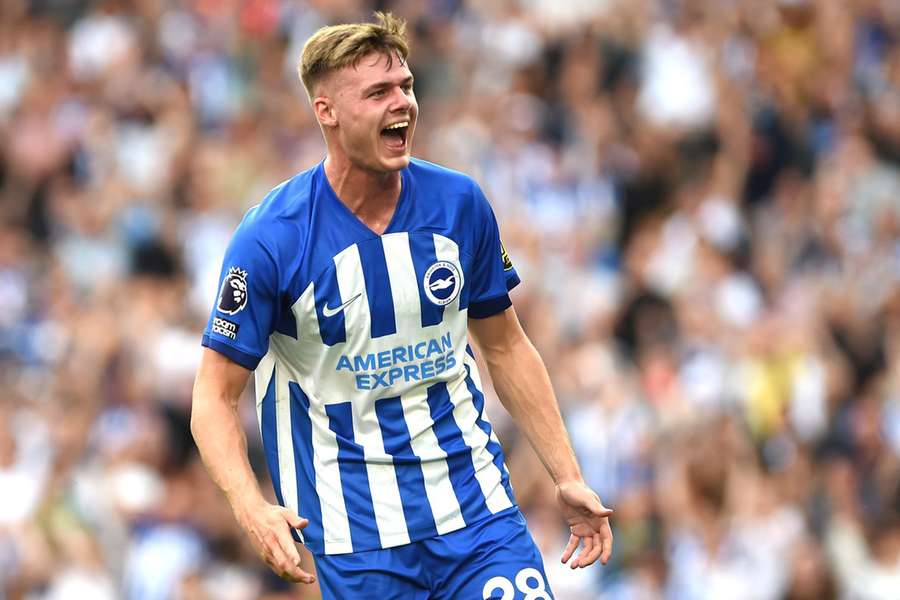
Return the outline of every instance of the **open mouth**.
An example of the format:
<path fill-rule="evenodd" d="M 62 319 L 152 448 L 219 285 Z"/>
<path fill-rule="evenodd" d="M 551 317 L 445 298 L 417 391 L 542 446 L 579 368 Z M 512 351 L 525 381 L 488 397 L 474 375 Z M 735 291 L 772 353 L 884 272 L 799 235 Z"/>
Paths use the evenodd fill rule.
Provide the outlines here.
<path fill-rule="evenodd" d="M 388 126 L 382 129 L 380 133 L 381 137 L 385 144 L 389 148 L 393 150 L 403 151 L 406 149 L 409 126 L 409 121 L 402 121 Z"/>

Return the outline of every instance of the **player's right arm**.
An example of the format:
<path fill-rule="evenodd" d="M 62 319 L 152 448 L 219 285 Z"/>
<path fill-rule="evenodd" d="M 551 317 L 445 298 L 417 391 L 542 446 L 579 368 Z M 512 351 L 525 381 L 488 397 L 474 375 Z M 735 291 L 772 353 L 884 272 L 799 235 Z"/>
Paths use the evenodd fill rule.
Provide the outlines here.
<path fill-rule="evenodd" d="M 289 528 L 303 529 L 309 522 L 289 509 L 266 502 L 248 460 L 246 439 L 238 413 L 238 401 L 251 372 L 214 349 L 204 348 L 193 391 L 191 430 L 203 461 L 214 482 L 222 489 L 231 506 L 237 521 L 246 533 L 259 556 L 279 576 L 294 582 L 313 583 L 314 577 L 300 568 L 300 557 Z"/>

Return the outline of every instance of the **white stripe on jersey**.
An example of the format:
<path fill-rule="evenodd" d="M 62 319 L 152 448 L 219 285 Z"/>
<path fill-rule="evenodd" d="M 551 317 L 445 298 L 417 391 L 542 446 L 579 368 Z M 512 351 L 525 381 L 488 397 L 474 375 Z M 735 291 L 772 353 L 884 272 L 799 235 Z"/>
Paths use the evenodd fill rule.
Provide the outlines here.
<path fill-rule="evenodd" d="M 484 396 L 484 390 L 476 361 L 472 356 L 465 352 L 463 355 L 463 363 L 469 367 L 470 376 L 476 389 Z M 500 446 L 500 441 L 492 424 L 488 416 L 486 402 L 481 415 L 482 420 L 491 425 L 491 431 L 490 440 Z M 507 474 L 509 470 L 508 465 L 504 462 L 503 464 Z"/>
<path fill-rule="evenodd" d="M 383 548 L 410 543 L 410 541 L 398 483 L 392 457 L 385 452 L 380 426 L 373 405 L 368 405 L 368 410 L 359 411 L 359 403 L 352 403 L 353 426 L 356 443 L 363 447 L 375 518 Z"/>
<path fill-rule="evenodd" d="M 420 458 L 426 493 L 438 533 L 442 534 L 460 529 L 466 525 L 450 479 L 449 469 L 446 460 L 446 454 L 440 446 L 434 431 L 427 398 L 427 389 L 423 389 L 400 397 L 404 418 L 410 434 L 410 443 L 414 454 Z"/>
<path fill-rule="evenodd" d="M 400 397 L 405 422 L 410 434 L 410 443 L 414 454 L 420 458 L 426 493 L 438 533 L 442 534 L 464 527 L 465 522 L 451 482 L 445 452 L 441 449 L 434 431 L 427 398 L 427 390 L 423 388 Z M 422 331 L 419 286 L 410 248 L 408 232 L 383 235 L 382 240 L 393 299 L 397 334 L 403 336 Z"/>
<path fill-rule="evenodd" d="M 296 483 L 296 475 L 293 442 L 290 419 L 290 403 L 289 394 L 284 394 L 279 386 L 282 380 L 287 387 L 287 380 L 282 373 L 280 380 L 276 372 L 277 364 L 274 353 L 270 350 L 261 360 L 255 372 L 255 388 L 257 392 L 257 413 L 261 436 L 263 419 L 262 414 L 264 397 L 274 376 L 276 383 L 275 405 L 276 421 L 276 444 L 280 485 L 280 493 L 286 507 L 298 512 L 298 491 Z M 296 530 L 301 542 L 305 540 L 301 530 Z"/>
<path fill-rule="evenodd" d="M 337 554 L 353 552 L 349 521 L 341 483 L 336 436 L 329 426 L 329 420 L 322 403 L 307 391 L 313 389 L 309 382 L 309 377 L 305 377 L 285 361 L 279 360 L 290 380 L 297 382 L 307 395 L 310 405 L 309 416 L 312 426 L 313 468 L 315 472 L 315 486 L 321 510 L 324 548 L 327 554 Z M 318 326 L 316 318 L 301 320 L 301 315 L 315 315 L 315 288 L 311 283 L 292 307 L 298 325 L 303 322 L 318 335 Z M 304 350 L 298 340 L 279 334 L 273 334 L 271 342 L 276 343 L 280 356 L 304 356 Z"/>
<path fill-rule="evenodd" d="M 291 414 L 291 401 L 288 377 L 283 368 L 276 361 L 275 378 L 276 436 L 281 494 L 284 501 L 284 505 L 297 513 L 299 512 L 297 480 L 296 476 L 295 453 L 293 442 Z M 297 530 L 302 541 L 302 532 Z"/>
<path fill-rule="evenodd" d="M 494 514 L 512 506 L 512 501 L 502 483 L 502 474 L 493 461 L 494 457 L 486 448 L 489 438 L 477 423 L 478 413 L 474 406 L 472 395 L 469 391 L 464 376 L 448 383 L 448 390 L 451 401 L 454 405 L 453 416 L 463 436 L 465 442 L 471 449 L 472 459 L 476 477 L 486 501 L 488 509 Z"/>
<path fill-rule="evenodd" d="M 452 240 L 438 234 L 433 234 L 436 257 L 438 261 L 447 261 L 457 265 L 461 264 L 458 245 Z M 457 294 L 455 299 L 444 307 L 445 319 L 448 312 L 453 314 L 459 311 L 463 319 L 466 319 L 467 310 L 460 311 L 459 303 L 462 296 L 461 291 L 465 284 L 463 270 L 459 268 L 458 273 L 461 280 L 458 283 L 460 293 Z"/>
<path fill-rule="evenodd" d="M 421 317 L 419 287 L 409 243 L 407 232 L 389 234 L 382 236 L 382 240 L 393 300 L 397 335 L 410 335 L 421 331 Z"/>
<path fill-rule="evenodd" d="M 320 501 L 325 552 L 329 554 L 336 554 L 353 552 L 349 522 L 340 476 L 336 436 L 329 426 L 329 421 L 324 405 L 311 398 L 309 415 L 312 423 L 314 457 L 313 462 L 317 492 Z"/>
<path fill-rule="evenodd" d="M 271 380 L 274 375 L 274 369 L 276 360 L 274 353 L 270 350 L 260 361 L 254 373 L 254 381 L 256 393 L 256 408 L 261 438 L 262 436 L 262 430 L 263 418 L 262 414 L 263 402 Z"/>
<path fill-rule="evenodd" d="M 346 302 L 357 294 L 362 295 L 343 309 L 347 343 L 350 347 L 354 331 L 365 332 L 353 346 L 362 347 L 363 341 L 368 341 L 371 328 L 371 321 L 369 303 L 358 245 L 354 244 L 337 254 L 334 258 L 338 285 L 341 297 L 341 303 Z"/>

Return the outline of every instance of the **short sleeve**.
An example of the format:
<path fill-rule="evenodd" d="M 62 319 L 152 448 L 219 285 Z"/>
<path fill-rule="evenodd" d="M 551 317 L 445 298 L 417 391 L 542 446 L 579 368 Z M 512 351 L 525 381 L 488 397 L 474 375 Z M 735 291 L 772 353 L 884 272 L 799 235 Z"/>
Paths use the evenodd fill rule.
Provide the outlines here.
<path fill-rule="evenodd" d="M 508 292 L 520 283 L 520 279 L 501 241 L 498 223 L 486 198 L 478 185 L 473 185 L 475 206 L 473 212 L 479 218 L 476 227 L 475 253 L 472 270 L 469 279 L 470 290 L 468 316 L 474 318 L 485 318 L 503 311 L 512 305 Z"/>
<path fill-rule="evenodd" d="M 267 353 L 269 337 L 275 328 L 280 310 L 279 278 L 275 254 L 267 246 L 265 240 L 260 234 L 260 228 L 248 215 L 237 229 L 226 251 L 219 280 L 218 294 L 203 336 L 202 345 L 211 348 L 250 370 L 255 369 L 262 357 Z"/>

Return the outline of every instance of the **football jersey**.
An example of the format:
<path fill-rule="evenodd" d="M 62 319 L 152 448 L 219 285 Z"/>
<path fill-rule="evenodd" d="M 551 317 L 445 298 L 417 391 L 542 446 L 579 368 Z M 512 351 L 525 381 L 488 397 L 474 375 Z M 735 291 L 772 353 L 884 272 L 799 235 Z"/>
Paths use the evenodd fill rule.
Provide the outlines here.
<path fill-rule="evenodd" d="M 500 242 L 497 222 L 483 193 L 470 177 L 414 158 L 402 174 L 402 189 L 391 221 L 382 235 L 374 233 L 343 204 L 330 186 L 321 163 L 279 185 L 245 215 L 225 254 L 217 304 L 211 314 L 202 343 L 255 372 L 257 411 L 268 466 L 278 501 L 311 521 L 299 537 L 314 553 L 337 554 L 393 547 L 452 531 L 516 506 L 501 447 L 486 416 L 482 384 L 467 337 L 467 318 L 484 318 L 510 307 L 508 291 L 520 281 Z"/>

